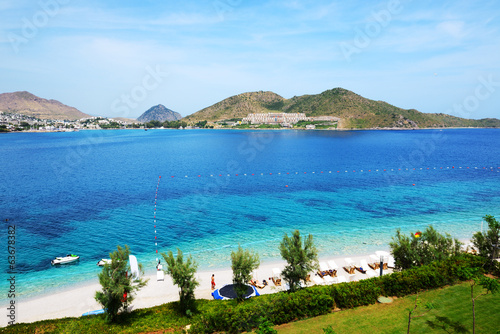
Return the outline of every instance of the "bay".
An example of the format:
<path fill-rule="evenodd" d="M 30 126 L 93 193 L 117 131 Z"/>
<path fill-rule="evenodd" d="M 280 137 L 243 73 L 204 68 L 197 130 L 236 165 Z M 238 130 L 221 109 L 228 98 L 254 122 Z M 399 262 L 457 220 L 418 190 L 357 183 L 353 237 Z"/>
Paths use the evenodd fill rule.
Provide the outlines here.
<path fill-rule="evenodd" d="M 447 129 L 408 131 L 322 131 L 148 130 L 85 131 L 66 133 L 15 133 L 0 135 L 0 207 L 3 239 L 0 254 L 4 260 L 0 289 L 8 291 L 7 238 L 8 226 L 16 226 L 16 277 L 19 296 L 27 297 L 95 279 L 99 269 L 95 264 L 119 245 L 128 245 L 148 272 L 154 270 L 158 252 L 179 249 L 197 259 L 202 269 L 229 267 L 230 252 L 240 244 L 259 253 L 263 262 L 279 259 L 278 246 L 283 234 L 298 229 L 304 234 L 312 233 L 322 256 L 363 254 L 387 247 L 397 227 L 406 233 L 425 229 L 429 224 L 458 238 L 466 239 L 481 228 L 481 219 L 486 214 L 500 216 L 500 131 L 496 129 Z M 52 268 L 50 259 L 74 252 L 82 257 L 78 264 Z"/>

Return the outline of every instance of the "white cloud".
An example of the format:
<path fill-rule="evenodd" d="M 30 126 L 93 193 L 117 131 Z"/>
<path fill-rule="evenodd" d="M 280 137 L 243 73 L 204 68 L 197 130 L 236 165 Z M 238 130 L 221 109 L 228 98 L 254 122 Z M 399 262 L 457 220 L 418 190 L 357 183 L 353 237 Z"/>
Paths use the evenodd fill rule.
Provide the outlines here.
<path fill-rule="evenodd" d="M 465 37 L 464 26 L 465 25 L 463 21 L 446 21 L 439 24 L 438 23 L 437 29 L 438 31 L 442 31 L 449 35 L 450 36 L 456 39 L 460 39 L 463 37 Z"/>

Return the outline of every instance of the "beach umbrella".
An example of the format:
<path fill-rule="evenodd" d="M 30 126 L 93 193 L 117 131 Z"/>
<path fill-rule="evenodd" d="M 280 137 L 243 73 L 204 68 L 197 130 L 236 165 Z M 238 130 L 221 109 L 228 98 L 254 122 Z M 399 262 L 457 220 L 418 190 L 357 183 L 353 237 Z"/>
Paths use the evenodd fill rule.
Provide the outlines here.
<path fill-rule="evenodd" d="M 228 299 L 234 299 L 237 297 L 236 294 L 235 289 L 234 291 L 235 284 L 228 284 L 212 292 L 213 299 L 217 299 L 221 300 Z M 260 296 L 260 295 L 255 287 L 247 285 L 247 290 L 245 295 L 244 298 L 249 298 L 255 296 Z"/>

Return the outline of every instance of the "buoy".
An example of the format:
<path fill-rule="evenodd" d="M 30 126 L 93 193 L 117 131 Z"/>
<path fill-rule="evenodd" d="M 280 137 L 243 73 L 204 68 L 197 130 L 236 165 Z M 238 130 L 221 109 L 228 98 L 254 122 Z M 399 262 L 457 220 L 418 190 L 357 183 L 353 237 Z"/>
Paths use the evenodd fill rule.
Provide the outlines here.
<path fill-rule="evenodd" d="M 288 185 L 284 186 L 287 187 L 288 187 Z"/>
<path fill-rule="evenodd" d="M 412 185 L 415 186 L 415 184 Z"/>

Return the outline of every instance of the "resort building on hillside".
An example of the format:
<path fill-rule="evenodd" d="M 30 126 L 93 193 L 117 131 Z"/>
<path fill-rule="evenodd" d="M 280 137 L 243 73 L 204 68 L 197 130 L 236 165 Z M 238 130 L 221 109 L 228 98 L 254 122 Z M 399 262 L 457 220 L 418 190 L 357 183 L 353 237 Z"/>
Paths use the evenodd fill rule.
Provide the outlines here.
<path fill-rule="evenodd" d="M 246 122 L 250 124 L 295 124 L 300 121 L 304 121 L 308 119 L 307 118 L 304 113 L 254 113 L 252 114 L 248 114 L 247 117 L 243 118 L 242 122 Z"/>
<path fill-rule="evenodd" d="M 311 121 L 336 122 L 340 121 L 340 118 L 331 116 L 318 116 L 314 117 L 308 117 L 308 120 Z"/>

